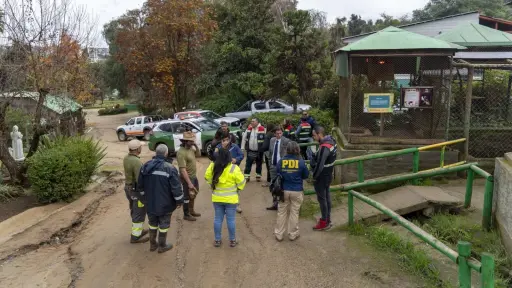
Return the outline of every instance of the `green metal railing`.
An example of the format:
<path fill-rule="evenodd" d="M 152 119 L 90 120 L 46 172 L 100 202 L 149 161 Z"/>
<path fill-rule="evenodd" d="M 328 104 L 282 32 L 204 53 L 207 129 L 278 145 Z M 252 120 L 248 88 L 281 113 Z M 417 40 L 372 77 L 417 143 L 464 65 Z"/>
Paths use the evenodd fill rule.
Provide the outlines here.
<path fill-rule="evenodd" d="M 491 254 L 485 253 L 481 253 L 481 262 L 471 258 L 471 244 L 460 240 L 457 246 L 457 252 L 453 250 L 430 234 L 420 228 L 385 206 L 362 194 L 352 190 L 348 190 L 348 211 L 349 225 L 354 225 L 354 197 L 370 205 L 390 217 L 402 226 L 411 232 L 416 236 L 440 252 L 458 265 L 458 271 L 459 287 L 464 288 L 471 288 L 471 269 L 481 274 L 481 287 L 490 288 L 494 288 L 494 271 L 495 265 L 494 258 Z"/>
<path fill-rule="evenodd" d="M 475 174 L 485 178 L 485 185 L 482 224 L 483 228 L 487 230 L 491 229 L 492 211 L 492 204 L 494 180 L 492 175 L 479 168 L 476 163 L 465 163 L 465 161 L 445 165 L 445 154 L 446 146 L 463 142 L 467 139 L 460 139 L 421 147 L 410 148 L 399 150 L 366 155 L 344 159 L 336 160 L 334 165 L 343 165 L 357 163 L 358 181 L 329 187 L 331 192 L 342 191 L 348 192 L 348 209 L 349 225 L 354 225 L 354 197 L 368 204 L 386 214 L 415 235 L 446 256 L 458 265 L 459 277 L 459 287 L 471 288 L 471 268 L 481 274 L 482 286 L 488 288 L 494 287 L 494 257 L 486 252 L 481 255 L 481 262 L 471 258 L 471 243 L 460 241 L 457 246 L 457 252 L 420 228 L 383 205 L 364 195 L 353 190 L 377 185 L 408 181 L 415 183 L 420 179 L 464 171 L 467 171 L 467 180 L 464 207 L 468 209 L 471 205 L 473 186 Z M 399 156 L 413 153 L 413 163 L 412 173 L 406 173 L 365 180 L 364 173 L 364 161 Z M 441 147 L 440 167 L 419 172 L 420 152 Z M 305 195 L 315 194 L 314 190 L 306 190 Z M 301 146 L 319 145 L 317 143 L 306 143 Z"/>

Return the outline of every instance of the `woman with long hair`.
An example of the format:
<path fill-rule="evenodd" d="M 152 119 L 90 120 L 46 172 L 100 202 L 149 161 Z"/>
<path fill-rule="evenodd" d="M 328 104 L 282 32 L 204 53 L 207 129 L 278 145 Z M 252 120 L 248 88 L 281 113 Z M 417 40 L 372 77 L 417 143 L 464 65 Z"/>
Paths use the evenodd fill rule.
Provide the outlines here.
<path fill-rule="evenodd" d="M 215 211 L 214 224 L 214 233 L 215 237 L 214 244 L 215 247 L 220 247 L 222 243 L 221 234 L 224 217 L 226 217 L 229 235 L 230 247 L 235 247 L 237 243 L 235 232 L 236 209 L 239 201 L 238 192 L 244 189 L 246 181 L 244 175 L 238 165 L 232 163 L 232 158 L 231 153 L 228 149 L 220 148 L 214 163 L 213 161 L 206 170 L 205 179 L 212 189 L 212 200 Z"/>

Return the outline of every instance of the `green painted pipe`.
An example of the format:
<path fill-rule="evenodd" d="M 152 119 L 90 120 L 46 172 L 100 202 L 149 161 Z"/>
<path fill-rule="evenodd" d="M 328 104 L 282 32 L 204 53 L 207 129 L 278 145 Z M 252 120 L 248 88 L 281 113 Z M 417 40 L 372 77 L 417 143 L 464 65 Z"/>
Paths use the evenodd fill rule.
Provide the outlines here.
<path fill-rule="evenodd" d="M 462 288 L 471 288 L 471 271 L 467 261 L 471 254 L 471 244 L 467 242 L 463 241 L 459 241 L 457 246 L 459 257 L 457 262 L 459 267 L 458 271 L 459 287 Z"/>
<path fill-rule="evenodd" d="M 489 173 L 480 168 L 481 167 L 475 166 L 473 165 L 471 168 L 476 174 L 480 176 L 486 178 L 491 177 L 493 176 Z"/>
<path fill-rule="evenodd" d="M 364 155 L 360 156 L 343 159 L 336 160 L 334 165 L 342 165 L 354 163 L 361 161 L 364 161 L 384 158 L 403 155 L 410 154 L 411 154 L 418 151 L 418 148 L 414 147 L 413 148 L 409 148 L 400 150 L 384 152 Z"/>
<path fill-rule="evenodd" d="M 419 171 L 419 167 L 420 157 L 419 151 L 417 151 L 413 153 L 413 173 L 417 173 Z M 418 179 L 414 179 L 413 182 L 414 185 L 418 185 Z"/>
<path fill-rule="evenodd" d="M 470 169 L 470 165 L 477 165 L 477 163 L 470 163 L 446 168 L 439 168 L 431 170 L 423 171 L 416 173 L 403 174 L 399 175 L 395 175 L 373 179 L 365 181 L 361 183 L 354 182 L 345 184 L 330 186 L 330 192 L 345 191 L 356 189 L 364 188 L 377 185 L 383 184 L 387 184 L 397 182 L 402 182 L 411 180 L 431 177 L 440 175 L 453 173 Z M 306 195 L 310 195 L 315 194 L 315 190 L 307 190 L 303 193 Z"/>
<path fill-rule="evenodd" d="M 482 263 L 481 276 L 481 287 L 484 288 L 494 288 L 495 281 L 494 280 L 494 275 L 495 265 L 494 258 L 491 254 L 487 253 L 482 253 L 481 256 Z"/>
<path fill-rule="evenodd" d="M 468 169 L 467 174 L 466 186 L 466 190 L 464 206 L 465 208 L 469 208 L 471 205 L 472 196 L 473 188 L 474 177 L 474 173 L 473 169 Z"/>
<path fill-rule="evenodd" d="M 492 218 L 492 210 L 493 192 L 494 184 L 493 177 L 491 176 L 486 179 L 484 194 L 484 205 L 483 210 L 482 225 L 485 230 L 489 231 L 491 228 L 492 222 L 491 224 Z"/>
<path fill-rule="evenodd" d="M 364 163 L 363 161 L 359 161 L 357 165 L 358 178 L 358 182 L 362 183 L 363 181 L 364 183 L 364 168 L 363 163 Z"/>
<path fill-rule="evenodd" d="M 383 213 L 390 217 L 405 228 L 421 239 L 440 252 L 445 255 L 455 263 L 457 263 L 458 253 L 453 250 L 443 243 L 417 226 L 412 223 L 390 209 L 368 197 L 367 197 L 362 194 L 352 190 L 348 193 L 362 201 L 379 210 Z"/>

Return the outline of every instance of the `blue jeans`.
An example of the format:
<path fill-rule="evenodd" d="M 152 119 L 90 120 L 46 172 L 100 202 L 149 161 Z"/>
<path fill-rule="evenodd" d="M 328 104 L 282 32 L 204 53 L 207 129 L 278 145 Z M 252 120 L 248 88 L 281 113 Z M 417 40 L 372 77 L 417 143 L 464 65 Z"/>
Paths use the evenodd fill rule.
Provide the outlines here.
<path fill-rule="evenodd" d="M 214 220 L 214 228 L 215 240 L 217 241 L 221 240 L 222 224 L 223 224 L 224 216 L 226 216 L 228 229 L 229 233 L 229 240 L 236 240 L 235 233 L 235 220 L 236 210 L 237 204 L 233 204 L 223 203 L 214 202 L 215 215 Z"/>

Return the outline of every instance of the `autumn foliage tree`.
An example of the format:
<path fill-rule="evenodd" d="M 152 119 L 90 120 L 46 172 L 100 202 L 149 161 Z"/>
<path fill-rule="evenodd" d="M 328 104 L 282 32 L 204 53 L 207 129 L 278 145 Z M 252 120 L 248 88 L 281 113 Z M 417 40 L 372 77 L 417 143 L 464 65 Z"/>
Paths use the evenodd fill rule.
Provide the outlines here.
<path fill-rule="evenodd" d="M 131 10 L 116 20 L 117 29 L 116 38 L 116 58 L 125 68 L 131 83 L 141 88 L 145 93 L 144 104 L 169 107 L 176 111 L 187 105 L 187 101 L 193 93 L 190 87 L 195 76 L 199 73 L 200 65 L 198 54 L 200 48 L 210 40 L 216 27 L 216 22 L 211 19 L 211 12 L 208 4 L 201 0 L 191 0 L 187 1 L 175 0 L 148 0 L 140 10 Z"/>
<path fill-rule="evenodd" d="M 48 94 L 59 94 L 66 93 L 78 100 L 88 97 L 87 93 L 90 89 L 84 67 L 85 59 L 82 51 L 94 37 L 93 33 L 94 29 L 85 10 L 72 5 L 70 0 L 4 0 L 4 31 L 9 37 L 7 52 L 0 57 L 0 73 L 2 100 L 0 104 L 0 160 L 8 170 L 14 183 L 23 183 L 26 179 L 25 171 L 27 167 L 16 163 L 9 153 L 7 144 L 9 137 L 9 128 L 6 124 L 6 112 L 11 104 L 11 100 L 20 95 L 27 92 L 35 93 L 37 102 L 35 112 L 32 116 L 32 137 L 27 157 L 31 157 L 38 148 L 40 137 L 57 123 L 44 123 L 42 120 L 44 103 Z"/>

